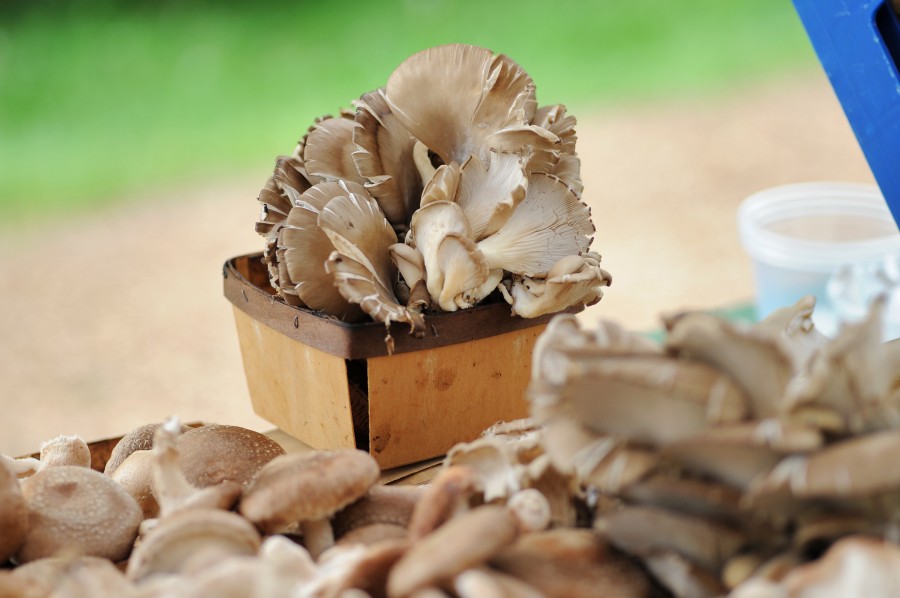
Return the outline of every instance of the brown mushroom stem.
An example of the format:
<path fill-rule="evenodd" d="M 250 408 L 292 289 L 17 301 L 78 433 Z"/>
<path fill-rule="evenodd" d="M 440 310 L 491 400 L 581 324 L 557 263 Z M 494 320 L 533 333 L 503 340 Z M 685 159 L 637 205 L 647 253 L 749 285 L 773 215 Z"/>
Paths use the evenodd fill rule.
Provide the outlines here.
<path fill-rule="evenodd" d="M 333 531 L 329 517 L 316 520 L 308 520 L 300 523 L 300 528 L 304 538 L 304 544 L 307 550 L 314 559 L 318 560 L 319 556 L 326 550 L 334 545 L 334 538 Z"/>

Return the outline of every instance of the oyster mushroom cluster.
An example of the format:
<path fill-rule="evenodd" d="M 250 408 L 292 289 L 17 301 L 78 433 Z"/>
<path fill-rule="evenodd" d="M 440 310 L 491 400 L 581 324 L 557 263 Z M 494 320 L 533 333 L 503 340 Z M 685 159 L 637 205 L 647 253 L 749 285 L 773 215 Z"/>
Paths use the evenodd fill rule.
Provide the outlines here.
<path fill-rule="evenodd" d="M 473 45 L 445 45 L 421 51 L 400 64 L 382 87 L 361 96 L 353 110 L 317 119 L 290 157 L 278 157 L 274 172 L 257 198 L 263 206 L 255 230 L 266 238 L 264 256 L 273 289 L 286 302 L 355 323 L 367 317 L 382 323 L 405 322 L 417 336 L 425 333 L 423 313 L 427 310 L 450 312 L 474 306 L 497 291 L 520 317 L 532 317 L 598 301 L 612 277 L 599 266 L 600 256 L 590 250 L 594 230 L 588 206 L 581 200 L 580 162 L 575 151 L 575 120 L 562 104 L 538 106 L 533 79 L 510 58 Z"/>
<path fill-rule="evenodd" d="M 808 297 L 747 328 L 703 312 L 682 313 L 665 318 L 667 333 L 662 347 L 606 322 L 593 331 L 582 330 L 574 316 L 557 316 L 537 343 L 530 392 L 532 407 L 532 431 L 504 444 L 486 438 L 457 449 L 457 461 L 477 461 L 496 483 L 498 496 L 525 486 L 542 487 L 548 475 L 566 480 L 571 497 L 560 496 L 556 518 L 574 519 L 572 500 L 586 512 L 585 523 L 618 550 L 639 558 L 658 582 L 677 596 L 801 596 L 894 595 L 897 590 L 898 527 L 900 508 L 900 341 L 881 343 L 881 302 L 875 302 L 866 320 L 848 325 L 833 340 L 818 333 L 811 320 L 814 299 Z"/>

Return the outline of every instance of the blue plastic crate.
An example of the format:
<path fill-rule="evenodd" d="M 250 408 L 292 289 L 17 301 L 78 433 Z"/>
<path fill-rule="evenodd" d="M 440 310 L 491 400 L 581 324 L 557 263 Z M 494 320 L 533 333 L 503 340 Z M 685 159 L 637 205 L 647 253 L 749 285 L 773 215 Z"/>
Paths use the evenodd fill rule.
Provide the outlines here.
<path fill-rule="evenodd" d="M 900 0 L 869 1 L 865 0 L 792 0 L 821 63 L 832 85 L 895 219 L 900 225 L 900 70 Z"/>

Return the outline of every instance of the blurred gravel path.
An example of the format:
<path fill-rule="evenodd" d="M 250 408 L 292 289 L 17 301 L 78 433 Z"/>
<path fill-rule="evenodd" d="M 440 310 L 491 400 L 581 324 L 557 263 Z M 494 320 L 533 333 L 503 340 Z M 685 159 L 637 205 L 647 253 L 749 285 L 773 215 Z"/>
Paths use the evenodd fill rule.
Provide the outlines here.
<path fill-rule="evenodd" d="M 207 185 L 166 190 L 136 198 L 93 216 L 0 232 L 0 402 L 6 409 L 0 419 L 0 453 L 20 454 L 37 448 L 41 440 L 64 433 L 95 439 L 119 435 L 140 424 L 177 414 L 184 419 L 236 423 L 261 430 L 271 427 L 250 410 L 230 308 L 221 293 L 221 265 L 225 258 L 262 247 L 251 227 L 257 212 L 255 196 L 267 173 Z M 654 328 L 659 311 L 688 307 L 721 307 L 751 298 L 750 264 L 740 247 L 735 224 L 736 207 L 747 194 L 772 185 L 812 180 L 872 181 L 868 168 L 824 76 L 818 72 L 704 99 L 608 108 L 579 116 L 579 147 L 586 192 L 598 230 L 595 243 L 615 281 L 603 301 L 583 314 L 585 321 L 608 316 L 636 328 Z"/>

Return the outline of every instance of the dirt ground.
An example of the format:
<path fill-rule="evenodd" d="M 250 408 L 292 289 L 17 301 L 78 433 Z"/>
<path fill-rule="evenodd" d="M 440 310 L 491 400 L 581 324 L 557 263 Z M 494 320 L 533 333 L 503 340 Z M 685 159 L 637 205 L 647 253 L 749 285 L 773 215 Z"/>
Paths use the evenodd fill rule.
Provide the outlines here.
<path fill-rule="evenodd" d="M 251 412 L 230 307 L 222 295 L 221 265 L 226 258 L 262 248 L 253 230 L 257 192 L 267 172 L 195 186 L 157 190 L 88 217 L 44 222 L 18 230 L 0 229 L 0 406 L 0 452 L 16 455 L 36 449 L 43 438 L 76 433 L 90 440 L 116 436 L 140 424 L 178 414 L 182 419 L 234 423 L 261 430 L 272 426 Z M 824 75 L 815 70 L 709 97 L 607 108 L 579 116 L 579 143 L 585 191 L 598 230 L 594 244 L 615 280 L 605 299 L 582 315 L 587 322 L 610 317 L 638 330 L 656 327 L 658 313 L 686 307 L 723 307 L 752 298 L 751 266 L 740 245 L 735 220 L 738 204 L 748 195 L 763 188 L 793 182 L 831 180 L 871 182 L 872 177 Z"/>

